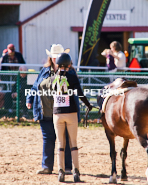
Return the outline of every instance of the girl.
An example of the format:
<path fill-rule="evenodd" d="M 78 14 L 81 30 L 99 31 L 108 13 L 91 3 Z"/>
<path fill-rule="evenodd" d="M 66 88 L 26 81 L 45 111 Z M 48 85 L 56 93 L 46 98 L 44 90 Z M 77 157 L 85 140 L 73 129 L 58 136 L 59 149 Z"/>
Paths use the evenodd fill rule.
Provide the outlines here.
<path fill-rule="evenodd" d="M 63 53 L 57 57 L 56 62 L 58 65 L 59 70 L 57 74 L 55 76 L 51 77 L 52 88 L 56 93 L 56 95 L 54 95 L 53 116 L 54 126 L 57 138 L 58 144 L 58 166 L 59 174 L 58 178 L 59 182 L 63 182 L 65 179 L 64 159 L 65 141 L 65 129 L 67 126 L 67 129 L 69 137 L 71 152 L 73 164 L 73 172 L 74 182 L 80 182 L 80 178 L 78 158 L 77 137 L 78 120 L 77 115 L 77 107 L 74 98 L 74 93 L 70 96 L 68 92 L 73 92 L 75 88 L 76 91 L 77 89 L 78 95 L 80 98 L 91 111 L 92 107 L 85 96 L 84 96 L 80 86 L 80 84 L 77 76 L 68 73 L 69 68 L 71 65 L 71 58 L 69 54 Z"/>

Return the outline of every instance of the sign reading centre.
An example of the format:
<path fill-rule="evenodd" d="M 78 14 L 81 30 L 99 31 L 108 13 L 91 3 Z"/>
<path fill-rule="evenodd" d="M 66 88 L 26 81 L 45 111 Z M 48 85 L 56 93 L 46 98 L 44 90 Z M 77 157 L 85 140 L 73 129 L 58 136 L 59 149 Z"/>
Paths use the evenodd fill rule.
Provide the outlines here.
<path fill-rule="evenodd" d="M 104 25 L 117 24 L 126 25 L 130 24 L 130 10 L 108 10 L 105 17 L 103 24 Z"/>

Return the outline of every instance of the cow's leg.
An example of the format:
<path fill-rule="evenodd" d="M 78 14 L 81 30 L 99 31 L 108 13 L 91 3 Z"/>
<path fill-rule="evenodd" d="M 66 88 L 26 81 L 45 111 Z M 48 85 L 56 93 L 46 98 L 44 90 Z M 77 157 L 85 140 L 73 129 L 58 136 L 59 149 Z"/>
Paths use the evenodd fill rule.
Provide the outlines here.
<path fill-rule="evenodd" d="M 145 174 L 147 178 L 147 182 L 148 180 L 148 147 L 146 148 L 147 156 L 147 168 Z"/>
<path fill-rule="evenodd" d="M 145 148 L 147 155 L 147 168 L 145 174 L 147 178 L 147 183 L 148 181 L 148 133 L 146 137 L 142 137 L 138 136 L 138 139 L 142 147 Z"/>
<path fill-rule="evenodd" d="M 148 181 L 148 133 L 146 137 L 144 137 L 138 136 L 138 139 L 142 147 L 145 148 L 147 155 L 147 168 L 145 174 L 147 178 L 147 183 Z"/>
<path fill-rule="evenodd" d="M 109 183 L 117 183 L 117 178 L 116 163 L 116 158 L 115 143 L 115 137 L 114 133 L 112 133 L 109 129 L 105 129 L 106 135 L 108 139 L 110 146 L 110 157 L 112 162 L 112 166 L 111 175 L 109 181 Z"/>
<path fill-rule="evenodd" d="M 147 178 L 147 183 L 148 181 L 148 133 L 146 137 L 137 136 L 139 137 L 137 137 L 142 147 L 145 148 L 147 155 L 147 168 L 145 174 Z"/>
<path fill-rule="evenodd" d="M 122 181 L 126 181 L 127 180 L 127 176 L 125 164 L 125 161 L 127 157 L 127 149 L 129 141 L 129 139 L 124 139 L 123 146 L 122 150 L 121 148 L 120 156 L 122 160 L 122 166 L 121 175 L 121 179 Z"/>
<path fill-rule="evenodd" d="M 147 153 L 147 168 L 145 174 L 147 178 L 147 181 L 148 181 L 148 134 L 144 136 L 139 136 L 139 135 L 136 135 L 137 140 L 139 141 L 142 147 L 145 148 L 146 151 Z M 142 125 L 142 124 L 141 124 Z M 136 129 L 135 130 L 136 130 Z M 136 132 L 136 131 L 135 131 Z"/>
<path fill-rule="evenodd" d="M 136 134 L 136 137 L 137 139 L 140 143 L 143 148 L 145 148 L 145 149 L 147 153 L 147 168 L 145 174 L 147 178 L 147 183 L 148 181 L 148 135 L 147 133 L 144 137 L 144 133 L 143 136 L 138 136 L 140 135 Z M 135 127 L 134 128 L 135 133 L 137 133 L 136 131 L 137 131 Z"/>

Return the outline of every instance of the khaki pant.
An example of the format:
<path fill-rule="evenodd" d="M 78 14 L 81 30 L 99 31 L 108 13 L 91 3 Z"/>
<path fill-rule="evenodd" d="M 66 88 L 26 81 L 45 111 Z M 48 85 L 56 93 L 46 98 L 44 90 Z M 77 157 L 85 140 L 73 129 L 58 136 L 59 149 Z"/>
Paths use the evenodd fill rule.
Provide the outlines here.
<path fill-rule="evenodd" d="M 57 138 L 58 146 L 58 155 L 57 159 L 58 163 L 58 168 L 59 170 L 62 169 L 65 171 L 65 164 L 64 160 L 65 158 L 64 153 L 66 141 L 65 136 L 65 129 L 67 126 L 67 129 L 69 137 L 69 143 L 70 145 L 72 158 L 73 166 L 74 170 L 75 168 L 79 169 L 78 157 L 77 140 L 77 134 L 78 122 L 77 113 L 67 113 L 65 114 L 53 114 L 53 116 L 54 126 Z"/>

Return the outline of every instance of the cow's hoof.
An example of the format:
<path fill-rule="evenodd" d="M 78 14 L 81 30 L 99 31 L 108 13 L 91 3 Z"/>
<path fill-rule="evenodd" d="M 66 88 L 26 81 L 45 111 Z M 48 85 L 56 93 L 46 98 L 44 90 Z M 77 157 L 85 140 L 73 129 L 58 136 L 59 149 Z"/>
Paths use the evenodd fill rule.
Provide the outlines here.
<path fill-rule="evenodd" d="M 145 174 L 147 178 L 147 182 L 148 180 L 148 169 L 147 167 Z"/>
<path fill-rule="evenodd" d="M 112 173 L 114 174 L 111 176 L 110 175 L 109 183 L 113 183 L 116 184 L 117 182 L 117 177 L 116 173 Z"/>
<path fill-rule="evenodd" d="M 121 176 L 120 180 L 123 181 L 127 181 L 128 179 L 127 175 L 121 175 Z"/>

